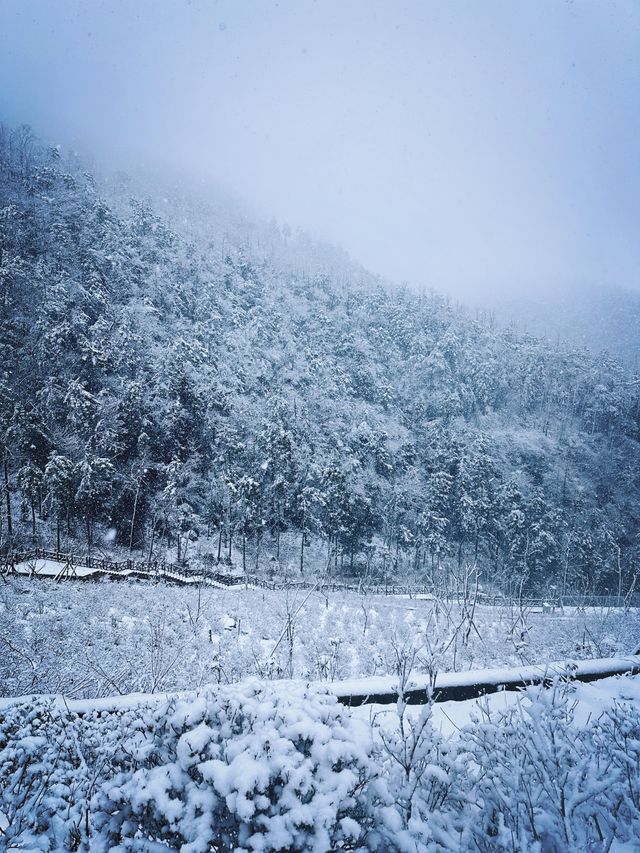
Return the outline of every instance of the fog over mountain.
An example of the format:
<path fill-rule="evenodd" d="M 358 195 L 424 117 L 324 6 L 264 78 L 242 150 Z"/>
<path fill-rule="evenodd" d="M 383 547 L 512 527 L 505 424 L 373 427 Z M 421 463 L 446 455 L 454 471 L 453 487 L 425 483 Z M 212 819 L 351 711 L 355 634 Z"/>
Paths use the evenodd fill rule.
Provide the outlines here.
<path fill-rule="evenodd" d="M 5 548 L 22 537 L 84 539 L 89 549 L 108 530 L 114 544 L 149 554 L 158 546 L 182 560 L 187 543 L 217 535 L 217 559 L 241 545 L 243 569 L 280 554 L 281 536 L 305 550 L 316 537 L 340 573 L 392 563 L 395 573 L 460 566 L 471 556 L 489 583 L 602 587 L 633 578 L 638 542 L 637 444 L 638 270 L 640 9 L 633 3 L 335 3 L 65 2 L 58 4 L 5 1 L 0 11 L 3 327 Z M 20 500 L 22 533 L 12 515 Z"/>
<path fill-rule="evenodd" d="M 370 274 L 341 251 L 270 221 L 252 219 L 243 207 L 191 196 L 184 184 L 139 197 L 144 179 L 96 177 L 74 153 L 38 143 L 29 129 L 0 127 L 1 272 L 2 276 L 0 410 L 4 474 L 3 545 L 83 542 L 89 550 L 106 541 L 151 559 L 154 547 L 183 561 L 190 546 L 211 559 L 259 571 L 283 563 L 303 574 L 321 558 L 335 576 L 369 573 L 440 578 L 472 561 L 487 584 L 504 589 L 620 589 L 634 582 L 638 554 L 640 387 L 615 360 L 504 328 L 440 297 L 396 288 Z"/>
<path fill-rule="evenodd" d="M 70 144 L 120 168 L 169 166 L 227 185 L 264 214 L 339 244 L 371 270 L 419 291 L 431 288 L 470 301 L 489 296 L 581 291 L 582 287 L 640 288 L 638 227 L 640 107 L 640 7 L 633 1 L 515 3 L 499 0 L 477 3 L 296 2 L 123 2 L 4 0 L 0 9 L 0 113 L 9 124 L 31 123 L 45 139 Z"/>
<path fill-rule="evenodd" d="M 640 292 L 629 289 L 583 286 L 560 291 L 554 294 L 546 293 L 514 295 L 510 297 L 503 295 L 491 295 L 477 302 L 476 307 L 482 312 L 494 318 L 498 323 L 548 339 L 552 343 L 583 347 L 595 354 L 606 352 L 618 359 L 629 369 L 637 373 L 640 366 Z"/>

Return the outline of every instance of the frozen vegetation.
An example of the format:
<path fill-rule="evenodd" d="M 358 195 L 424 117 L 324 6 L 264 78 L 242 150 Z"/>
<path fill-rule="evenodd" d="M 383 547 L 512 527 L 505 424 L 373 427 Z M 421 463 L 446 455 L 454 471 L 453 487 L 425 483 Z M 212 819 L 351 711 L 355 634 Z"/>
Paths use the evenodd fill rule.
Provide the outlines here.
<path fill-rule="evenodd" d="M 333 697 L 300 684 L 270 686 L 261 680 L 214 688 L 192 698 L 147 702 L 128 710 L 98 712 L 88 706 L 82 715 L 56 708 L 44 701 L 9 706 L 0 719 L 0 824 L 9 849 L 121 851 L 266 851 L 270 850 L 481 851 L 598 850 L 632 849 L 640 834 L 640 697 L 637 680 L 615 679 L 609 687 L 559 685 L 550 690 L 531 690 L 511 704 L 467 703 L 468 719 L 452 733 L 441 730 L 430 704 L 411 714 L 403 703 L 401 678 L 397 708 L 374 722 L 337 705 Z"/>
<path fill-rule="evenodd" d="M 196 689 L 211 683 L 232 683 L 250 676 L 266 679 L 297 678 L 330 681 L 360 676 L 393 674 L 411 649 L 415 650 L 413 671 L 427 673 L 563 660 L 622 656 L 634 653 L 640 645 L 640 617 L 635 610 L 601 607 L 579 612 L 571 608 L 553 613 L 534 612 L 531 608 L 476 606 L 474 613 L 460 604 L 419 599 L 297 591 L 191 589 L 140 583 L 31 580 L 11 578 L 0 586 L 0 694 L 61 693 L 72 698 Z"/>
<path fill-rule="evenodd" d="M 0 549 L 45 546 L 95 551 L 110 530 L 109 546 L 125 550 L 137 559 L 162 556 L 189 563 L 202 540 L 212 541 L 206 557 L 252 570 L 280 561 L 282 540 L 296 541 L 295 567 L 308 571 L 308 542 L 319 541 L 334 576 L 370 574 L 400 578 L 412 574 L 435 584 L 468 564 L 479 567 L 482 583 L 509 594 L 584 591 L 625 595 L 635 585 L 640 547 L 640 383 L 615 359 L 494 326 L 432 293 L 417 295 L 380 281 L 339 252 L 272 223 L 253 222 L 234 209 L 216 210 L 181 187 L 150 193 L 123 175 L 107 181 L 87 171 L 78 156 L 37 143 L 29 129 L 0 127 L 0 458 L 1 462 Z"/>

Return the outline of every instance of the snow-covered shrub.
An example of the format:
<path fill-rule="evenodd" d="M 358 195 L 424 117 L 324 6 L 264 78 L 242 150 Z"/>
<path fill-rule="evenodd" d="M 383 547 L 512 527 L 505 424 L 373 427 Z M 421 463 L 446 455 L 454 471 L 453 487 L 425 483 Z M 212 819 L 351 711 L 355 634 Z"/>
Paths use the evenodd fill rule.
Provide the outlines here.
<path fill-rule="evenodd" d="M 143 704 L 131 710 L 74 714 L 47 702 L 11 705 L 0 713 L 0 842 L 47 851 L 151 849 L 157 843 L 188 853 L 212 850 L 311 850 L 350 849 L 361 846 L 372 820 L 365 793 L 372 774 L 370 729 L 337 703 L 335 697 L 298 685 L 268 685 L 252 682 L 211 692 L 192 699 Z"/>
<path fill-rule="evenodd" d="M 527 691 L 527 699 L 492 719 L 489 715 L 464 727 L 460 747 L 468 750 L 475 768 L 471 788 L 476 804 L 470 825 L 474 849 L 491 851 L 607 850 L 612 838 L 629 841 L 640 826 L 638 771 L 640 758 L 640 715 L 629 703 L 623 711 L 607 709 L 600 719 L 583 726 L 576 724 L 571 685 L 563 684 L 548 690 L 538 688 Z"/>
<path fill-rule="evenodd" d="M 417 714 L 409 714 L 400 694 L 395 724 L 379 724 L 377 759 L 379 777 L 372 782 L 378 800 L 376 826 L 367 839 L 370 847 L 425 853 L 468 850 L 540 853 L 608 850 L 613 840 L 634 844 L 640 836 L 640 711 L 629 702 L 619 701 L 604 709 L 598 719 L 576 720 L 573 685 L 557 684 L 552 689 L 532 688 L 512 708 L 489 714 L 488 706 L 456 735 L 446 738 L 431 724 L 432 708 L 428 704 Z"/>
<path fill-rule="evenodd" d="M 51 708 L 44 703 L 37 703 L 31 707 L 13 706 L 0 717 L 0 810 L 4 827 L 3 838 L 9 843 L 45 850 L 74 850 L 78 847 L 86 814 L 85 809 L 88 779 L 77 744 L 77 735 L 69 715 L 52 713 Z"/>
<path fill-rule="evenodd" d="M 395 637 L 393 643 L 396 658 L 395 669 L 398 677 L 395 725 L 379 728 L 377 741 L 376 760 L 382 776 L 374 785 L 377 792 L 376 826 L 370 837 L 380 849 L 397 849 L 407 853 L 440 849 L 458 849 L 464 834 L 463 810 L 467 799 L 467 771 L 464 753 L 455 740 L 446 740 L 432 722 L 432 695 L 417 715 L 408 713 L 406 695 L 411 686 L 410 673 L 421 649 L 413 639 Z"/>
<path fill-rule="evenodd" d="M 191 699 L 146 700 L 127 710 L 70 712 L 50 702 L 22 703 L 0 708 L 0 849 L 104 853 L 176 851 L 327 851 L 343 850 L 425 853 L 448 851 L 605 851 L 613 840 L 633 846 L 640 834 L 640 711 L 624 697 L 623 683 L 617 701 L 605 705 L 599 716 L 585 720 L 575 716 L 573 685 L 557 685 L 554 689 L 532 688 L 510 709 L 489 713 L 488 709 L 454 735 L 446 738 L 432 722 L 432 708 L 408 709 L 402 697 L 408 682 L 401 676 L 396 714 L 382 714 L 372 728 L 328 695 L 298 683 L 249 682 L 217 688 Z"/>
<path fill-rule="evenodd" d="M 468 786 L 466 755 L 455 740 L 448 740 L 432 725 L 432 704 L 426 704 L 416 718 L 407 715 L 404 699 L 399 697 L 397 705 L 397 725 L 379 733 L 381 746 L 376 755 L 381 777 L 375 784 L 378 796 L 377 823 L 371 838 L 380 839 L 378 846 L 383 850 L 396 849 L 410 853 L 425 850 L 460 850 L 465 828 L 463 818 Z"/>
<path fill-rule="evenodd" d="M 132 753 L 133 771 L 123 771 L 101 787 L 93 801 L 96 851 L 123 851 L 132 849 L 140 838 L 164 842 L 184 853 L 198 853 L 210 850 L 262 851 L 277 850 L 329 850 L 356 847 L 370 823 L 364 793 L 372 773 L 369 727 L 353 719 L 332 697 L 298 686 L 251 683 L 225 688 L 190 701 L 178 701 L 157 711 L 151 723 L 152 737 Z"/>
<path fill-rule="evenodd" d="M 640 837 L 640 711 L 634 703 L 627 701 L 617 701 L 593 724 L 592 739 L 593 750 L 599 755 L 599 764 L 609 781 L 609 785 L 607 790 L 610 807 L 604 822 L 610 835 L 615 834 L 621 840 L 628 843 L 637 842 Z"/>
<path fill-rule="evenodd" d="M 91 800 L 94 793 L 118 772 L 132 772 L 132 756 L 149 741 L 148 723 L 151 715 L 148 707 L 106 712 L 88 712 L 82 716 L 58 707 L 50 699 L 7 706 L 0 711 L 0 818 L 3 834 L 0 838 L 0 850 L 3 840 L 19 849 L 27 847 L 45 851 L 73 851 L 87 846 L 93 831 Z"/>
<path fill-rule="evenodd" d="M 454 669 L 520 664 L 522 648 L 516 653 L 511 639 L 513 621 L 506 608 L 476 612 L 468 646 L 458 642 L 463 616 L 457 604 L 449 603 L 446 614 L 439 603 L 424 600 L 364 598 L 354 594 L 311 595 L 295 618 L 292 645 L 286 640 L 287 614 L 281 607 L 282 592 L 247 590 L 199 590 L 190 588 L 109 582 L 62 585 L 24 578 L 12 578 L 0 586 L 0 696 L 16 696 L 37 693 L 62 693 L 72 699 L 121 694 L 198 690 L 208 683 L 235 683 L 246 678 L 279 679 L 292 670 L 295 678 L 331 680 L 395 672 L 397 646 L 407 641 L 420 646 L 412 671 L 430 675 Z M 638 614 L 588 612 L 567 614 L 562 620 L 543 614 L 529 614 L 527 657 L 532 661 L 568 659 L 574 656 L 576 635 L 594 637 L 593 653 L 615 637 L 615 653 L 624 655 L 637 644 Z"/>

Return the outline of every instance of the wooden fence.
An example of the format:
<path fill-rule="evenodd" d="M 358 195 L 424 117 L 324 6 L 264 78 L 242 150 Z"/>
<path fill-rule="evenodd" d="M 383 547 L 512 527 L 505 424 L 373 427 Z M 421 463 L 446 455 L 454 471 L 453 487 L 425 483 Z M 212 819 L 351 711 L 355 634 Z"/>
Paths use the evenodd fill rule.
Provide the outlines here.
<path fill-rule="evenodd" d="M 419 596 L 435 597 L 432 587 L 401 585 L 394 583 L 371 583 L 364 580 L 357 583 L 340 582 L 332 579 L 294 578 L 281 577 L 270 579 L 255 575 L 235 575 L 214 570 L 192 571 L 182 565 L 160 561 L 110 560 L 106 558 L 37 548 L 29 551 L 10 553 L 1 558 L 0 566 L 4 574 L 15 574 L 17 566 L 45 560 L 57 563 L 61 568 L 55 579 L 91 579 L 102 574 L 116 579 L 139 578 L 184 585 L 197 584 L 223 588 L 257 588 L 271 590 L 301 589 L 306 590 L 315 588 L 322 592 L 347 592 L 370 595 L 405 596 L 412 598 Z M 497 607 L 516 607 L 553 612 L 568 607 L 640 607 L 640 592 L 627 596 L 573 595 L 527 598 L 512 600 L 501 595 L 478 592 L 474 602 L 479 605 Z M 454 591 L 439 596 L 440 600 L 461 603 L 465 601 L 465 591 Z M 93 573 L 80 575 L 75 573 L 75 568 L 94 569 Z M 470 600 L 467 590 L 466 599 Z"/>

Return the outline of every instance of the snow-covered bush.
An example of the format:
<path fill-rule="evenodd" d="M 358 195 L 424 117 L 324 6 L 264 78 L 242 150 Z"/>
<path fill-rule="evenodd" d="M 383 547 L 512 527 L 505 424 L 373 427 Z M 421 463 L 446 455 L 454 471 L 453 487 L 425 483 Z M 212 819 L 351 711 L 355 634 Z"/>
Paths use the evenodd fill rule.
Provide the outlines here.
<path fill-rule="evenodd" d="M 371 783 L 377 795 L 376 824 L 367 840 L 370 847 L 425 853 L 466 850 L 545 853 L 549 851 L 608 850 L 613 840 L 634 844 L 640 836 L 640 711 L 629 701 L 617 701 L 605 708 L 597 718 L 577 719 L 573 684 L 559 683 L 551 689 L 531 688 L 512 708 L 490 714 L 487 706 L 454 736 L 446 738 L 432 724 L 432 706 L 427 704 L 417 713 L 409 713 L 403 699 L 401 679 L 395 720 L 380 723 L 375 750 L 379 776 Z"/>
<path fill-rule="evenodd" d="M 49 699 L 10 705 L 0 711 L 0 850 L 3 840 L 19 849 L 27 847 L 45 851 L 73 851 L 86 846 L 93 830 L 91 799 L 96 791 L 117 773 L 130 772 L 132 756 L 150 737 L 148 725 L 152 718 L 151 707 L 142 704 L 135 709 L 85 712 L 82 716 L 54 705 Z"/>
<path fill-rule="evenodd" d="M 519 665 L 525 657 L 522 645 L 515 649 L 512 638 L 513 619 L 507 608 L 487 608 L 473 615 L 478 634 L 472 629 L 467 646 L 457 640 L 464 629 L 462 609 L 449 603 L 446 615 L 431 601 L 338 594 L 303 593 L 285 609 L 281 591 L 241 589 L 200 591 L 187 587 L 111 582 L 54 584 L 39 579 L 11 578 L 0 586 L 0 696 L 16 696 L 37 693 L 62 693 L 72 699 L 121 694 L 198 690 L 211 683 L 235 683 L 247 678 L 279 679 L 293 671 L 293 678 L 332 680 L 396 672 L 397 649 L 408 643 L 417 647 L 412 671 L 430 675 L 447 670 Z M 638 613 L 618 610 L 566 614 L 562 619 L 543 613 L 529 615 L 526 656 L 529 662 L 598 656 L 603 649 L 621 656 L 636 648 L 640 618 Z M 576 651 L 576 636 L 594 638 L 590 651 Z"/>
<path fill-rule="evenodd" d="M 640 712 L 630 704 L 615 705 L 585 727 L 575 723 L 572 685 L 560 684 L 550 690 L 532 689 L 516 707 L 493 718 L 486 716 L 464 727 L 459 747 L 468 751 L 474 767 L 471 789 L 476 803 L 471 827 L 474 849 L 491 851 L 607 850 L 613 838 L 629 841 L 640 837 L 639 783 L 640 759 Z"/>
<path fill-rule="evenodd" d="M 376 757 L 380 772 L 380 778 L 375 785 L 378 797 L 378 820 L 371 838 L 379 839 L 378 846 L 386 850 L 393 848 L 412 853 L 417 850 L 446 849 L 457 849 L 464 834 L 465 803 L 467 798 L 466 755 L 455 740 L 446 740 L 441 733 L 432 723 L 432 706 L 428 704 L 423 707 L 417 718 L 408 717 L 403 699 L 399 698 L 397 708 L 397 726 L 380 732 L 380 744 Z"/>
<path fill-rule="evenodd" d="M 371 725 L 336 703 L 335 698 L 299 683 L 252 681 L 218 688 L 189 699 L 144 700 L 135 708 L 75 714 L 52 703 L 18 704 L 0 709 L 0 849 L 26 849 L 52 853 L 89 850 L 93 853 L 235 851 L 326 851 L 345 850 L 408 853 L 439 853 L 443 851 L 605 851 L 614 840 L 633 845 L 640 835 L 640 711 L 620 693 L 596 718 L 576 719 L 573 687 L 562 684 L 550 690 L 531 688 L 512 708 L 490 714 L 487 709 L 453 736 L 445 737 L 433 723 L 433 708 L 411 709 L 404 704 L 402 679 L 397 710 Z"/>
<path fill-rule="evenodd" d="M 6 841 L 39 849 L 77 850 L 84 816 L 83 805 L 86 801 L 88 777 L 84 770 L 76 741 L 76 734 L 67 715 L 54 715 L 46 704 L 39 703 L 32 707 L 14 706 L 0 717 L 0 813 L 4 827 L 3 836 Z"/>
<path fill-rule="evenodd" d="M 178 701 L 157 711 L 151 725 L 152 735 L 133 752 L 131 772 L 122 772 L 100 788 L 93 800 L 94 824 L 100 840 L 93 849 L 125 851 L 138 836 L 163 841 L 185 853 L 199 853 L 210 850 L 326 850 L 352 846 L 363 837 L 369 820 L 363 793 L 372 774 L 369 727 L 353 719 L 332 697 L 298 686 L 267 686 L 253 682 L 203 695 L 192 701 Z"/>
<path fill-rule="evenodd" d="M 610 834 L 629 842 L 637 841 L 640 837 L 640 708 L 628 701 L 616 701 L 594 725 L 592 742 L 594 751 L 599 757 L 599 764 L 609 781 L 608 799 L 612 810 L 607 814 L 605 824 Z"/>
<path fill-rule="evenodd" d="M 99 851 L 149 850 L 158 842 L 186 853 L 213 850 L 309 850 L 352 849 L 361 845 L 373 820 L 367 805 L 368 784 L 374 772 L 371 757 L 371 731 L 366 724 L 355 719 L 330 696 L 299 685 L 267 685 L 251 682 L 201 695 L 194 699 L 144 704 L 134 710 L 86 713 L 80 716 L 46 703 L 13 705 L 0 713 L 0 827 L 4 827 L 4 839 L 19 848 L 30 847 L 45 851 L 70 851 L 84 848 Z"/>

